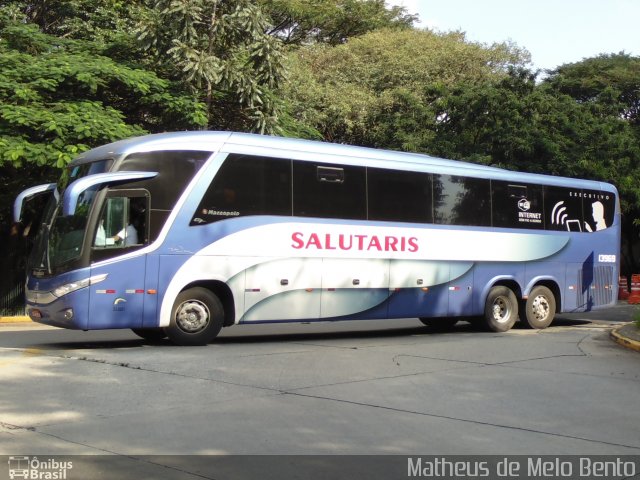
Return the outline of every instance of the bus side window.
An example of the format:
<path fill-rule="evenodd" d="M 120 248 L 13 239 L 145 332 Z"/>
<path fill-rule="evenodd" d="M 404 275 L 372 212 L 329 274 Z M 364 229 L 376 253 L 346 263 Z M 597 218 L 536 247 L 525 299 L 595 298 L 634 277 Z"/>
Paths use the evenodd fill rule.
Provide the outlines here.
<path fill-rule="evenodd" d="M 614 223 L 615 213 L 615 195 L 609 192 L 603 191 L 583 190 L 583 206 L 584 224 L 586 231 L 593 232 L 605 229 L 609 227 Z"/>
<path fill-rule="evenodd" d="M 291 161 L 286 159 L 234 154 L 230 154 L 223 164 L 205 193 L 192 217 L 190 225 L 205 225 L 222 220 L 251 215 L 268 215 L 291 216 Z"/>
<path fill-rule="evenodd" d="M 368 168 L 368 220 L 394 221 L 418 223 L 433 223 L 431 174 L 425 173 L 373 168 Z"/>
<path fill-rule="evenodd" d="M 107 198 L 99 219 L 93 244 L 94 249 L 108 249 L 140 246 L 147 243 L 148 205 L 148 198 L 144 196 L 128 197 L 111 197 Z"/>
<path fill-rule="evenodd" d="M 435 224 L 477 226 L 491 226 L 491 204 L 490 181 L 486 179 L 445 175 L 433 175 L 434 219 Z"/>
<path fill-rule="evenodd" d="M 338 218 L 362 220 L 366 219 L 366 171 L 364 167 L 356 166 L 323 164 L 311 162 L 293 162 L 293 215 L 304 217 Z"/>
<path fill-rule="evenodd" d="M 492 225 L 495 227 L 510 228 L 545 229 L 542 187 L 538 185 L 524 184 L 518 184 L 497 180 L 491 180 L 492 192 Z"/>
<path fill-rule="evenodd" d="M 577 232 L 582 232 L 589 231 L 588 226 L 583 222 L 582 189 L 573 189 L 561 187 L 544 186 L 544 197 L 546 221 L 546 230 L 553 230 Z"/>

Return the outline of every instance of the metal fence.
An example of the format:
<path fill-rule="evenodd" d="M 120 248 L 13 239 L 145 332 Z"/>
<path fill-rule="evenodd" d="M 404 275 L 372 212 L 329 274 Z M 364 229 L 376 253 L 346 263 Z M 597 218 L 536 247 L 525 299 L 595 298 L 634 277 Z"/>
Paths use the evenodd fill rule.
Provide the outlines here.
<path fill-rule="evenodd" d="M 25 252 L 26 242 L 20 237 L 13 237 L 8 235 L 4 232 L 0 232 L 0 316 L 7 316 L 24 315 L 26 270 L 25 265 L 25 260 L 26 256 Z"/>
<path fill-rule="evenodd" d="M 25 308 L 24 307 L 24 282 L 19 282 L 2 289 L 0 292 L 0 316 L 9 316 L 24 315 Z"/>

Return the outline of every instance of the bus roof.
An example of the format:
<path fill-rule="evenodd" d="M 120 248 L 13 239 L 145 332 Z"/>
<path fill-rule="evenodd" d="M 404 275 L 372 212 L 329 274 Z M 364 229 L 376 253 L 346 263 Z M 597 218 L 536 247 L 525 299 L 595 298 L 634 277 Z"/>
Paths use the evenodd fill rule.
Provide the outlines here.
<path fill-rule="evenodd" d="M 165 150 L 173 150 L 218 151 L 263 154 L 279 152 L 281 156 L 306 160 L 341 163 L 348 159 L 351 164 L 367 165 L 382 168 L 398 168 L 411 171 L 431 171 L 437 173 L 495 179 L 525 183 L 564 186 L 612 191 L 616 191 L 614 186 L 601 182 L 538 174 L 526 173 L 456 160 L 450 160 L 423 154 L 393 151 L 316 141 L 254 134 L 212 131 L 190 131 L 147 135 L 119 141 L 98 147 L 83 153 L 71 162 L 70 167 L 107 158 L 120 158 L 132 153 Z"/>

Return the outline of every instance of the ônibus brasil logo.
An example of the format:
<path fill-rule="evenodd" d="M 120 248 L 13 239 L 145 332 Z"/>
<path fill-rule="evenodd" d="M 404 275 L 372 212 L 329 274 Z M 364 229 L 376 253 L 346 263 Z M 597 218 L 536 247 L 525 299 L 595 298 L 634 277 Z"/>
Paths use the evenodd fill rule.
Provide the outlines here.
<path fill-rule="evenodd" d="M 41 460 L 36 457 L 31 458 L 27 456 L 10 456 L 8 460 L 9 470 L 9 477 L 11 480 L 16 479 L 53 480 L 67 480 L 67 471 L 73 469 L 73 462 L 69 461 L 61 461 L 49 458 Z"/>

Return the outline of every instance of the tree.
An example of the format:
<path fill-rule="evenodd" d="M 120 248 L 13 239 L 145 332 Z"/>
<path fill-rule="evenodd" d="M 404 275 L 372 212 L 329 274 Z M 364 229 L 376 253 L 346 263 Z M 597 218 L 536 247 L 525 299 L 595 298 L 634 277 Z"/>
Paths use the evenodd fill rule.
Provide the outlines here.
<path fill-rule="evenodd" d="M 296 0 L 258 0 L 265 12 L 271 18 L 273 26 L 268 33 L 279 37 L 287 44 L 299 45 L 313 43 L 323 43 L 333 45 L 341 44 L 352 38 L 379 29 L 388 28 L 411 29 L 418 17 L 407 12 L 406 8 L 398 6 L 387 7 L 385 0 L 316 0 L 312 1 Z"/>
<path fill-rule="evenodd" d="M 33 25 L 17 24 L 3 27 L 0 45 L 0 164 L 7 163 L 19 166 L 25 163 L 62 167 L 70 160 L 71 156 L 90 147 L 150 131 L 164 130 L 171 123 L 177 128 L 186 128 L 202 124 L 204 120 L 202 109 L 189 98 L 171 93 L 171 83 L 159 78 L 153 73 L 120 65 L 108 58 L 100 55 L 92 45 L 59 39 L 42 33 Z"/>
<path fill-rule="evenodd" d="M 292 117 L 320 133 L 325 140 L 378 147 L 428 152 L 437 118 L 434 106 L 445 90 L 460 82 L 480 82 L 487 78 L 506 76 L 507 66 L 525 64 L 529 58 L 527 53 L 510 44 L 498 44 L 489 46 L 468 42 L 462 33 L 456 32 L 444 34 L 414 30 L 379 30 L 352 39 L 345 44 L 334 47 L 319 44 L 303 47 L 290 54 L 288 66 L 290 73 L 288 82 L 283 86 L 282 94 L 290 103 Z"/>
<path fill-rule="evenodd" d="M 457 84 L 439 104 L 438 115 L 440 119 L 437 129 L 436 153 L 447 157 L 468 159 L 484 157 L 484 163 L 491 163 L 505 168 L 533 172 L 611 181 L 632 173 L 628 171 L 638 159 L 628 153 L 634 149 L 634 134 L 621 118 L 603 118 L 593 105 L 575 102 L 573 98 L 545 86 L 536 85 L 536 75 L 525 69 L 511 70 L 509 76 L 497 81 L 478 84 Z M 619 170 L 624 160 L 626 168 Z"/>
<path fill-rule="evenodd" d="M 158 77 L 154 73 L 121 65 L 106 57 L 100 55 L 99 47 L 91 43 L 61 39 L 42 33 L 34 24 L 10 23 L 0 28 L 0 167 L 5 188 L 3 193 L 10 196 L 1 203 L 5 206 L 0 213 L 0 224 L 8 225 L 8 206 L 20 189 L 37 181 L 40 176 L 51 177 L 50 167 L 63 168 L 76 154 L 95 146 L 151 131 L 162 131 L 171 126 L 176 129 L 196 128 L 205 122 L 203 106 L 193 102 L 191 98 L 173 92 L 171 83 Z"/>
<path fill-rule="evenodd" d="M 640 57 L 634 57 L 622 52 L 617 54 L 604 54 L 575 63 L 564 65 L 551 72 L 545 83 L 555 90 L 568 95 L 580 102 L 588 102 L 599 106 L 603 114 L 607 114 L 615 116 L 619 115 L 635 127 L 640 129 Z"/>
<path fill-rule="evenodd" d="M 207 104 L 207 126 L 226 129 L 245 130 L 250 129 L 261 132 L 272 132 L 278 129 L 278 103 L 273 92 L 283 78 L 283 56 L 279 39 L 267 34 L 268 26 L 267 19 L 256 4 L 247 0 L 222 1 L 216 0 L 155 0 L 152 8 L 139 29 L 139 39 L 154 60 L 154 68 L 167 78 L 178 79 L 188 86 L 195 98 Z"/>
<path fill-rule="evenodd" d="M 124 33 L 132 30 L 143 8 L 142 0 L 9 0 L 2 2 L 2 7 L 7 17 L 13 17 L 14 21 L 20 18 L 29 24 L 37 25 L 42 33 L 62 38 L 80 39 L 107 44 L 115 41 Z"/>

